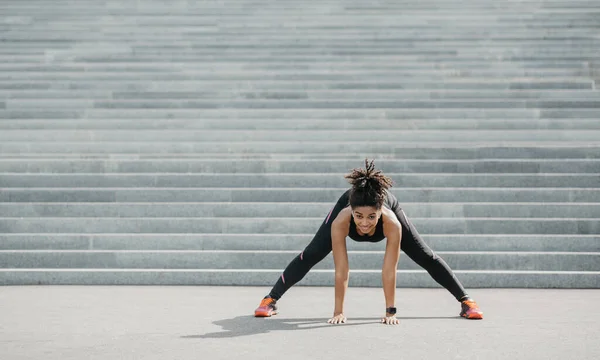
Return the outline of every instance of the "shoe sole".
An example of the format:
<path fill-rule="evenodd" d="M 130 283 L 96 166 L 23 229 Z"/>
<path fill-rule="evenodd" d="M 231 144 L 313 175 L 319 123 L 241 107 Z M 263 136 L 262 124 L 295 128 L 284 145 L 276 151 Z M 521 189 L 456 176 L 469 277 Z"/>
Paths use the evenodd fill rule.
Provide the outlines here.
<path fill-rule="evenodd" d="M 270 317 L 274 315 L 277 315 L 277 312 L 275 311 L 255 311 L 255 317 Z"/>
<path fill-rule="evenodd" d="M 465 314 L 460 314 L 460 316 L 466 318 L 466 319 L 481 320 L 483 319 L 483 314 L 473 314 L 468 316 Z"/>

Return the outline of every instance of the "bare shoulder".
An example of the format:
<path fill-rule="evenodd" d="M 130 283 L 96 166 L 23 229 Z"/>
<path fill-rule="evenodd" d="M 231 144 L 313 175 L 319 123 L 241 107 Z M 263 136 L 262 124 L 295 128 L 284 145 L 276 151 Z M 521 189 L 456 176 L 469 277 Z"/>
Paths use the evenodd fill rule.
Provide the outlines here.
<path fill-rule="evenodd" d="M 335 233 L 341 235 L 339 236 L 345 235 L 347 236 L 349 232 L 350 221 L 351 217 L 351 207 L 346 207 L 340 211 L 336 217 L 331 224 L 332 235 L 335 231 Z"/>
<path fill-rule="evenodd" d="M 350 207 L 348 206 L 340 211 L 332 223 L 332 226 L 338 226 L 345 227 L 349 226 L 351 217 L 351 213 L 352 211 Z"/>
<path fill-rule="evenodd" d="M 385 207 L 382 207 L 382 217 L 384 224 L 384 230 L 390 230 L 388 231 L 398 230 L 402 228 L 402 226 L 397 217 L 395 213 L 391 210 Z"/>

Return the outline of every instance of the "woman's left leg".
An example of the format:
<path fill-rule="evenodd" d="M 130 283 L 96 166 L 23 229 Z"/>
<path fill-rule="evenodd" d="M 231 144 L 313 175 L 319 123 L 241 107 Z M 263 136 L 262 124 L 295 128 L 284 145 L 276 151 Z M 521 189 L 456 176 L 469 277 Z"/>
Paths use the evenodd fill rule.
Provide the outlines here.
<path fill-rule="evenodd" d="M 402 209 L 395 210 L 395 212 L 402 226 L 402 231 L 401 250 L 416 263 L 427 271 L 435 281 L 445 288 L 459 301 L 461 301 L 468 297 L 467 293 L 462 285 L 445 261 L 436 254 L 432 250 L 423 240 L 412 223 L 406 216 Z"/>
<path fill-rule="evenodd" d="M 483 314 L 475 302 L 469 296 L 460 282 L 445 261 L 440 257 L 425 243 L 412 223 L 406 216 L 403 210 L 399 208 L 394 211 L 402 226 L 402 231 L 401 250 L 416 263 L 427 271 L 436 282 L 448 290 L 461 304 L 461 309 L 460 316 L 470 319 L 483 319 Z"/>

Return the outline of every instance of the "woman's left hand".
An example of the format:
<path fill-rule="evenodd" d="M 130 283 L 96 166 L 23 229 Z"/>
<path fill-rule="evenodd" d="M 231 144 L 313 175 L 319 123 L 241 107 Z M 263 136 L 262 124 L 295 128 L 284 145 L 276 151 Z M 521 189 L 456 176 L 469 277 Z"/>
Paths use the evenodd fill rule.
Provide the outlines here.
<path fill-rule="evenodd" d="M 397 319 L 395 315 L 392 315 L 386 314 L 386 316 L 380 320 L 382 324 L 391 325 L 396 325 L 400 323 L 399 319 Z"/>

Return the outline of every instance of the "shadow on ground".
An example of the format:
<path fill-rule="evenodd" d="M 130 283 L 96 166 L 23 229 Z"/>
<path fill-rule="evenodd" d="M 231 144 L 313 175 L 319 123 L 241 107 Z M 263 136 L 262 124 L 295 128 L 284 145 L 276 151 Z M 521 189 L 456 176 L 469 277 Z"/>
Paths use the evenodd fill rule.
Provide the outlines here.
<path fill-rule="evenodd" d="M 224 338 L 228 338 L 266 333 L 273 331 L 300 330 L 309 330 L 326 327 L 337 326 L 355 326 L 379 324 L 381 319 L 373 317 L 365 318 L 350 318 L 347 323 L 339 325 L 328 324 L 326 318 L 283 318 L 279 317 L 263 318 L 256 318 L 252 315 L 246 315 L 228 319 L 215 321 L 212 323 L 221 327 L 223 331 L 209 333 L 198 335 L 190 335 L 182 336 L 182 338 L 187 339 Z M 450 320 L 454 319 L 463 320 L 458 316 L 451 316 L 449 317 L 399 317 L 400 321 L 411 320 L 445 319 Z"/>

